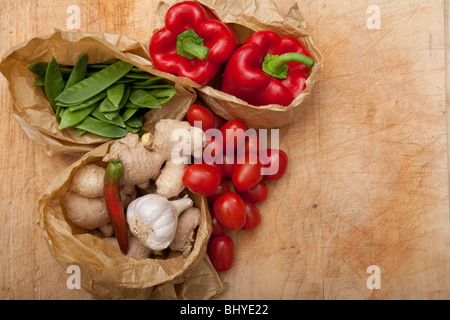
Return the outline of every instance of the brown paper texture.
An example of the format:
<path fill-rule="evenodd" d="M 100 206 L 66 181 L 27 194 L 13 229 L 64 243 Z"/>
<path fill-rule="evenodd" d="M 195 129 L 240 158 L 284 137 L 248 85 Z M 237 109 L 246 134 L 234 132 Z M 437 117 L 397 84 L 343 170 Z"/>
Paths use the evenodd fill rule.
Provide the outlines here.
<path fill-rule="evenodd" d="M 242 100 L 218 90 L 220 80 L 205 86 L 200 86 L 191 80 L 163 73 L 165 77 L 185 86 L 191 86 L 196 89 L 199 95 L 206 105 L 210 107 L 214 112 L 228 120 L 235 119 L 243 120 L 249 127 L 257 129 L 266 128 L 278 128 L 295 122 L 308 104 L 315 84 L 319 80 L 323 67 L 324 59 L 308 32 L 306 22 L 296 3 L 290 8 L 281 10 L 273 0 L 232 0 L 228 1 L 214 0 L 199 0 L 198 2 L 211 9 L 222 22 L 233 24 L 238 33 L 241 44 L 253 33 L 262 30 L 271 30 L 283 36 L 292 36 L 304 44 L 314 60 L 315 64 L 306 83 L 306 89 L 287 107 L 277 105 L 253 106 Z M 170 6 L 181 1 L 173 0 L 162 0 L 158 3 L 156 13 L 154 31 L 164 27 L 164 18 Z"/>
<path fill-rule="evenodd" d="M 46 189 L 38 203 L 38 224 L 43 234 L 52 255 L 65 269 L 70 265 L 79 266 L 81 271 L 81 286 L 96 299 L 210 299 L 220 294 L 226 286 L 219 277 L 206 254 L 208 241 L 212 230 L 211 221 L 206 198 L 190 194 L 195 206 L 201 209 L 200 224 L 197 231 L 194 245 L 190 254 L 185 257 L 181 255 L 165 259 L 136 259 L 122 254 L 120 250 L 112 246 L 93 233 L 89 233 L 73 225 L 66 219 L 63 208 L 60 203 L 60 199 L 70 187 L 72 177 L 80 167 L 93 163 L 101 163 L 103 156 L 107 153 L 112 142 L 108 142 L 81 156 L 79 160 L 61 172 L 56 178 Z"/>
<path fill-rule="evenodd" d="M 80 155 L 97 147 L 110 140 L 90 133 L 86 133 L 79 137 L 75 129 L 71 128 L 60 130 L 58 122 L 42 88 L 32 84 L 37 76 L 25 67 L 29 64 L 41 61 L 48 62 L 53 55 L 60 65 L 74 65 L 82 53 L 88 54 L 90 64 L 115 59 L 124 60 L 149 73 L 156 69 L 151 64 L 147 48 L 142 44 L 123 35 L 100 33 L 67 32 L 56 30 L 50 35 L 34 38 L 15 46 L 5 53 L 0 63 L 0 70 L 7 79 L 12 100 L 11 112 L 27 135 L 43 148 L 48 155 L 72 154 Z M 145 118 L 145 122 L 154 123 L 163 117 L 168 118 L 181 119 L 185 114 L 188 108 L 195 100 L 197 95 L 192 89 L 177 85 L 176 88 L 178 92 L 173 98 L 160 109 L 150 111 Z"/>

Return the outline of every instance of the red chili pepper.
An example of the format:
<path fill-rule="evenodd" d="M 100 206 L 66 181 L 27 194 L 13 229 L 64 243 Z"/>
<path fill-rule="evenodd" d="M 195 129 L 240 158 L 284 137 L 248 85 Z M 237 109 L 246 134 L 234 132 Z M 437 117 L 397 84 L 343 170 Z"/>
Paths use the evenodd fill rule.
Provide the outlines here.
<path fill-rule="evenodd" d="M 104 180 L 104 196 L 109 216 L 118 242 L 121 251 L 126 255 L 128 251 L 128 233 L 124 210 L 119 191 L 120 191 L 119 182 L 123 172 L 123 166 L 121 160 L 119 159 L 109 163 L 106 169 Z"/>
<path fill-rule="evenodd" d="M 295 38 L 287 36 L 279 36 L 276 32 L 264 30 L 252 34 L 240 48 L 235 51 L 226 66 L 221 86 L 221 90 L 256 106 L 272 104 L 287 106 L 306 88 L 305 82 L 308 77 L 309 71 L 314 65 L 314 61 L 303 45 Z"/>
<path fill-rule="evenodd" d="M 218 20 L 209 10 L 196 2 L 186 1 L 173 5 L 168 11 L 165 17 L 165 27 L 156 32 L 152 37 L 149 46 L 151 59 L 156 68 L 162 71 L 191 79 L 201 85 L 208 83 L 216 76 L 237 47 L 238 40 L 234 30 Z"/>

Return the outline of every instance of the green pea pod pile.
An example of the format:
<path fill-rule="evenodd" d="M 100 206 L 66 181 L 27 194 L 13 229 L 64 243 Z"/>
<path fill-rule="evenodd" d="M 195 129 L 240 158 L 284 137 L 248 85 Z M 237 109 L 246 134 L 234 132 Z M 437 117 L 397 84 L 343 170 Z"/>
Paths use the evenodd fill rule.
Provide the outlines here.
<path fill-rule="evenodd" d="M 114 60 L 93 64 L 88 64 L 88 54 L 82 54 L 74 66 L 60 67 L 54 57 L 48 62 L 38 62 L 27 66 L 28 69 L 38 75 L 33 84 L 44 87 L 45 93 L 59 123 L 59 129 L 74 127 L 80 136 L 86 132 L 113 139 L 124 137 L 129 132 L 141 134 L 144 114 L 151 109 L 159 108 L 166 103 L 177 93 L 173 84 L 169 84 L 163 78 L 152 75 L 135 67 L 131 64 L 120 60 Z"/>

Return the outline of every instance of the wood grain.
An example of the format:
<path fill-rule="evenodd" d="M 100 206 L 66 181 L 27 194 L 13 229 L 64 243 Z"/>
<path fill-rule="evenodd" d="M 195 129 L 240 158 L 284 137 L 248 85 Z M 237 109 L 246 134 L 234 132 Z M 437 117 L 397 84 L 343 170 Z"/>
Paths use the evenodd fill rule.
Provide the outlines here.
<path fill-rule="evenodd" d="M 263 217 L 262 225 L 254 231 L 231 233 L 237 248 L 236 262 L 233 269 L 220 275 L 230 286 L 218 299 L 450 299 L 449 273 L 449 131 L 450 119 L 447 112 L 449 89 L 449 3 L 443 0 L 401 0 L 380 2 L 381 30 L 368 30 L 366 23 L 371 1 L 297 0 L 314 39 L 324 55 L 326 63 L 320 83 L 316 86 L 312 103 L 298 122 L 280 131 L 280 146 L 289 153 L 290 163 L 287 175 L 280 181 L 269 183 L 270 198 L 259 206 Z M 73 156 L 49 157 L 28 139 L 10 113 L 11 100 L 5 79 L 0 77 L 1 102 L 0 133 L 0 204 L 3 209 L 0 215 L 0 299 L 91 299 L 84 290 L 69 290 L 66 285 L 67 274 L 51 256 L 36 223 L 36 202 L 40 194 L 59 172 L 74 161 Z M 145 43 L 151 33 L 153 1 L 113 0 L 107 1 L 1 0 L 0 54 L 22 41 L 52 32 L 54 28 L 67 30 L 67 7 L 76 3 L 81 9 L 81 31 L 121 33 Z M 381 271 L 381 289 L 367 289 L 367 266 L 378 265 Z M 282 1 L 281 10 L 288 10 L 292 1 Z"/>

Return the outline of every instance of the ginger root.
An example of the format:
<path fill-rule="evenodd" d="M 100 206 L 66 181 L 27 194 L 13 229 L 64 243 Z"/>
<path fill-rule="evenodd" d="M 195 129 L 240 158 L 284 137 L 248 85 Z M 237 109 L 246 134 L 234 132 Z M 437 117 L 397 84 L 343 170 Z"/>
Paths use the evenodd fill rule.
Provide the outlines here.
<path fill-rule="evenodd" d="M 130 233 L 128 239 L 128 249 L 127 256 L 133 257 L 139 259 L 149 258 L 152 252 L 152 250 L 148 248 L 144 245 L 135 237 Z M 112 237 L 102 239 L 104 240 L 115 247 L 116 248 L 120 250 L 118 243 L 116 238 Z"/>
<path fill-rule="evenodd" d="M 105 173 L 105 168 L 93 164 L 89 164 L 80 168 L 75 174 L 72 179 L 72 182 L 70 190 L 77 193 L 82 196 L 92 198 L 99 197 L 103 197 L 103 181 Z"/>
<path fill-rule="evenodd" d="M 113 235 L 114 231 L 112 227 L 104 198 L 103 191 L 105 168 L 92 164 L 81 167 L 75 174 L 72 179 L 70 189 L 62 198 L 62 204 L 65 209 L 67 218 L 74 224 L 84 229 L 91 230 L 98 229 L 102 232 L 104 236 L 109 237 Z M 136 198 L 137 192 L 135 186 L 125 185 L 120 188 L 120 195 L 125 208 L 130 202 Z"/>
<path fill-rule="evenodd" d="M 200 154 L 205 144 L 205 137 L 202 130 L 191 126 L 188 122 L 168 119 L 161 119 L 155 126 L 155 135 L 145 134 L 141 140 L 137 134 L 128 133 L 124 138 L 115 141 L 111 146 L 108 154 L 104 156 L 103 161 L 108 162 L 121 158 L 124 167 L 124 171 L 122 179 L 122 184 L 135 185 L 142 189 L 146 189 L 149 185 L 151 180 L 156 180 L 157 192 L 159 195 L 169 198 L 177 196 L 184 188 L 182 180 L 187 163 L 175 164 L 172 159 L 172 152 L 179 156 L 184 150 L 184 156 Z M 182 140 L 172 139 L 174 133 L 180 133 Z"/>
<path fill-rule="evenodd" d="M 186 164 L 176 164 L 172 161 L 168 160 L 165 164 L 160 173 L 155 183 L 156 187 L 156 193 L 164 197 L 169 198 L 174 197 L 178 195 L 183 191 L 185 187 L 183 183 L 182 178 L 185 172 L 186 168 Z"/>
<path fill-rule="evenodd" d="M 195 207 L 190 207 L 181 213 L 178 219 L 178 223 L 176 233 L 174 238 L 169 247 L 172 251 L 178 251 L 182 252 L 186 257 L 191 251 L 193 246 L 194 238 L 194 232 L 196 228 L 200 222 L 200 209 Z"/>
<path fill-rule="evenodd" d="M 99 228 L 105 228 L 105 230 L 111 230 L 106 226 L 110 225 L 110 221 L 105 202 L 103 197 L 91 198 L 85 197 L 74 192 L 69 191 L 64 196 L 62 200 L 67 213 L 67 218 L 74 224 L 88 230 L 93 230 Z M 106 236 L 111 236 L 111 234 L 106 234 Z"/>

